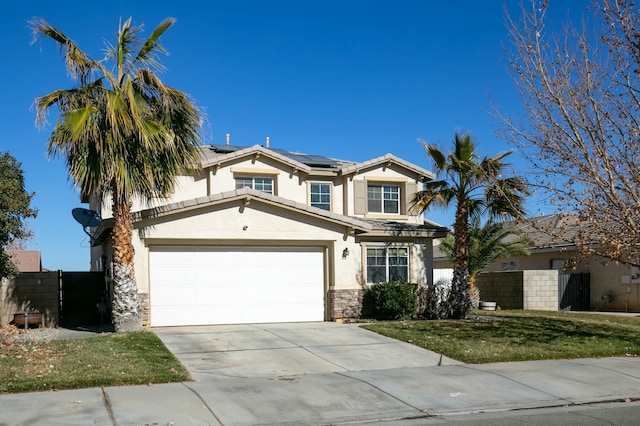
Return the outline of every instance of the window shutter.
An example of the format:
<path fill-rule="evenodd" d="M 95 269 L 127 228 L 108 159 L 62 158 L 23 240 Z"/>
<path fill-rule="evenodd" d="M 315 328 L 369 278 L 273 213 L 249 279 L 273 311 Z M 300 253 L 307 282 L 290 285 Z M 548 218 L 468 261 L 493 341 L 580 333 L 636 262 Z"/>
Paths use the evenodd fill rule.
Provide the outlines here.
<path fill-rule="evenodd" d="M 401 203 L 402 201 L 401 210 L 401 214 L 409 215 L 413 203 L 414 198 L 418 190 L 418 185 L 413 182 L 407 182 L 404 186 L 404 194 L 405 195 L 401 194 Z"/>
<path fill-rule="evenodd" d="M 363 215 L 366 214 L 367 196 L 367 185 L 366 181 L 362 180 L 353 180 L 354 188 L 354 214 L 359 214 Z"/>

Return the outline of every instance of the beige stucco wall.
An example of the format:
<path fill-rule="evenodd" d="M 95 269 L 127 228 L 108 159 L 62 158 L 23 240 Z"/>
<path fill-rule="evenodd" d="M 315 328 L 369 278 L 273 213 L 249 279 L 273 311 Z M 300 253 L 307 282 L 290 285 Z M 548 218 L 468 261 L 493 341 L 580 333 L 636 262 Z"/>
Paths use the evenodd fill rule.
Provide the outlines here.
<path fill-rule="evenodd" d="M 133 200 L 132 211 L 137 211 L 159 206 L 235 190 L 235 176 L 259 176 L 270 177 L 274 179 L 275 195 L 280 196 L 304 204 L 310 204 L 309 193 L 311 182 L 328 183 L 332 185 L 332 211 L 339 214 L 343 214 L 344 210 L 343 177 L 309 175 L 301 171 L 295 171 L 291 166 L 261 155 L 256 160 L 252 157 L 241 158 L 236 161 L 227 162 L 220 168 L 211 167 L 196 176 L 179 176 L 173 193 L 168 198 L 155 198 L 146 202 L 137 198 Z M 111 201 L 110 197 L 106 197 L 101 206 L 97 206 L 95 202 L 91 203 L 90 208 L 97 210 L 103 219 L 112 217 Z"/>
<path fill-rule="evenodd" d="M 275 246 L 298 245 L 326 247 L 328 259 L 327 286 L 338 288 L 360 288 L 360 260 L 358 254 L 360 249 L 345 225 L 328 223 L 322 219 L 312 217 L 253 200 L 247 206 L 242 199 L 220 205 L 162 218 L 144 221 L 136 225 L 139 231 L 144 231 L 144 240 L 138 231 L 134 233 L 134 245 L 136 256 L 136 274 L 140 292 L 147 292 L 149 288 L 149 247 L 155 245 L 206 245 L 229 246 L 234 245 L 257 246 Z M 349 255 L 343 258 L 342 253 L 346 247 L 349 251 Z"/>
<path fill-rule="evenodd" d="M 354 202 L 354 181 L 386 182 L 399 184 L 406 183 L 413 183 L 418 185 L 419 190 L 422 184 L 416 180 L 417 176 L 411 177 L 407 176 L 407 171 L 401 167 L 391 164 L 390 166 L 382 165 L 366 169 L 361 172 L 351 176 L 346 180 L 347 206 L 347 215 L 378 219 L 404 221 L 415 224 L 422 224 L 424 219 L 422 214 L 413 211 L 409 211 L 411 206 L 407 206 L 408 214 L 404 215 L 382 214 L 378 214 L 356 215 Z M 399 197 L 404 198 L 406 194 L 401 193 Z"/>
<path fill-rule="evenodd" d="M 206 207 L 198 206 L 191 210 L 139 222 L 134 225 L 133 245 L 135 252 L 135 271 L 139 292 L 149 297 L 149 253 L 152 246 L 275 246 L 306 246 L 323 247 L 325 255 L 325 287 L 328 305 L 332 297 L 360 297 L 366 287 L 366 255 L 365 244 L 387 247 L 390 239 L 360 243 L 350 226 L 290 209 L 253 198 L 246 206 L 244 200 L 236 200 Z M 146 203 L 134 200 L 132 212 L 235 190 L 235 178 L 239 176 L 263 176 L 274 178 L 274 195 L 310 206 L 310 183 L 315 182 L 330 183 L 332 187 L 331 200 L 333 213 L 354 217 L 353 192 L 353 179 L 366 181 L 407 183 L 409 188 L 420 188 L 419 177 L 405 168 L 392 164 L 368 167 L 354 175 L 336 177 L 325 171 L 310 174 L 297 170 L 290 164 L 262 155 L 253 155 L 224 162 L 220 167 L 209 167 L 196 177 L 179 177 L 175 192 L 171 196 Z M 403 242 L 396 245 L 410 248 L 409 280 L 418 283 L 431 282 L 432 249 L 430 238 L 419 243 Z M 92 248 L 91 270 L 101 270 L 101 255 L 106 254 L 107 273 L 112 249 L 107 244 L 103 247 Z M 423 224 L 423 215 L 411 213 L 406 215 L 377 215 L 375 219 L 403 221 L 415 224 Z M 106 200 L 101 211 L 103 219 L 111 217 L 110 200 Z M 407 194 L 401 193 L 401 198 L 405 199 Z M 350 253 L 343 257 L 345 249 Z"/>
<path fill-rule="evenodd" d="M 309 185 L 313 182 L 331 183 L 332 187 L 332 212 L 354 217 L 354 181 L 368 181 L 417 184 L 417 189 L 421 187 L 418 176 L 395 164 L 383 164 L 376 166 L 370 166 L 357 173 L 346 176 L 325 176 L 321 174 L 308 174 L 289 165 L 263 155 L 243 157 L 226 162 L 220 167 L 210 167 L 195 176 L 178 176 L 174 193 L 166 198 L 155 198 L 146 202 L 137 198 L 133 200 L 132 212 L 234 190 L 236 176 L 265 176 L 274 178 L 275 195 L 304 204 L 309 204 Z M 407 215 L 368 215 L 373 218 L 404 221 L 420 225 L 423 221 L 423 215 L 410 210 Z M 112 217 L 110 197 L 106 197 L 99 207 L 95 198 L 91 201 L 90 208 L 96 210 L 104 219 Z M 404 200 L 406 194 L 400 194 Z"/>
<path fill-rule="evenodd" d="M 144 221 L 137 224 L 133 237 L 136 274 L 139 292 L 149 294 L 149 251 L 152 246 L 217 246 L 221 247 L 238 245 L 247 246 L 309 246 L 324 247 L 326 260 L 325 289 L 330 290 L 357 289 L 366 288 L 365 245 L 386 246 L 386 243 L 358 243 L 346 226 L 263 203 L 254 199 L 247 206 L 241 199 L 225 204 Z M 422 244 L 399 243 L 395 245 L 410 247 L 410 282 L 425 283 L 430 280 L 431 244 Z M 345 249 L 349 252 L 347 256 L 342 256 Z"/>
<path fill-rule="evenodd" d="M 591 310 L 598 310 L 624 311 L 633 312 L 640 312 L 640 284 L 635 283 L 623 284 L 623 276 L 628 276 L 631 272 L 631 268 L 627 265 L 623 265 L 612 263 L 606 265 L 599 261 L 594 261 L 589 264 L 591 295 Z M 609 294 L 614 297 L 611 301 L 605 296 Z"/>
<path fill-rule="evenodd" d="M 133 212 L 178 202 L 202 197 L 207 195 L 207 181 L 206 174 L 201 174 L 197 176 L 178 176 L 176 179 L 176 185 L 171 195 L 165 198 L 153 198 L 149 200 L 143 200 L 138 197 L 133 197 L 131 211 Z M 104 219 L 112 217 L 112 200 L 110 196 L 106 196 L 99 207 L 95 199 L 91 201 L 90 208 L 96 210 L 100 216 Z"/>

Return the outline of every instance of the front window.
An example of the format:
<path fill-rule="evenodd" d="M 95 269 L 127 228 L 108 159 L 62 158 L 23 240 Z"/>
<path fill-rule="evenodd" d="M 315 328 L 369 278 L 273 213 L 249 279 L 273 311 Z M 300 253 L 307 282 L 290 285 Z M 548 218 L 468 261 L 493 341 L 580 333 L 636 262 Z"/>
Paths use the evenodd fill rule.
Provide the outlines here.
<path fill-rule="evenodd" d="M 503 261 L 502 264 L 502 270 L 505 271 L 510 271 L 517 270 L 518 268 L 518 264 L 516 260 L 511 260 L 507 261 Z"/>
<path fill-rule="evenodd" d="M 311 206 L 320 208 L 326 210 L 331 211 L 331 185 L 322 183 L 312 183 L 310 186 L 310 202 Z"/>
<path fill-rule="evenodd" d="M 240 189 L 244 187 L 248 187 L 255 190 L 271 194 L 273 194 L 273 178 L 257 177 L 235 177 L 235 185 L 236 189 Z"/>
<path fill-rule="evenodd" d="M 367 248 L 366 266 L 367 270 L 367 283 L 392 282 L 394 281 L 407 282 L 409 277 L 408 270 L 408 248 L 404 247 L 396 248 L 387 248 L 382 247 L 378 248 Z"/>
<path fill-rule="evenodd" d="M 367 198 L 368 205 L 367 209 L 369 213 L 400 214 L 400 204 L 399 200 L 400 192 L 399 186 L 395 185 L 368 185 Z"/>

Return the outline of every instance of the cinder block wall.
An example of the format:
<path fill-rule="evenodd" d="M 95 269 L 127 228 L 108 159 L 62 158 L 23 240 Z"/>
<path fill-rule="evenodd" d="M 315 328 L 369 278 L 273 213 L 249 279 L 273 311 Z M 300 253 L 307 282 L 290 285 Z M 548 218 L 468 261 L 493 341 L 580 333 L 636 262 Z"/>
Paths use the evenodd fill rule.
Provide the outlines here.
<path fill-rule="evenodd" d="M 523 271 L 524 305 L 524 309 L 531 310 L 535 310 L 558 311 L 558 271 L 554 270 L 536 270 L 534 271 Z"/>
<path fill-rule="evenodd" d="M 488 272 L 479 274 L 476 280 L 476 284 L 480 292 L 480 301 L 495 301 L 500 308 L 507 309 L 546 310 L 558 311 L 558 273 L 554 270 L 528 270 L 522 271 Z"/>
<path fill-rule="evenodd" d="M 524 305 L 523 300 L 523 271 L 507 271 L 505 272 L 492 272 L 480 273 L 476 280 L 476 285 L 480 292 L 480 301 L 495 301 L 500 308 L 505 309 L 523 309 Z"/>
<path fill-rule="evenodd" d="M 0 280 L 0 323 L 4 324 L 13 322 L 13 314 L 20 311 L 38 311 L 43 314 L 43 326 L 54 327 L 58 326 L 59 310 L 58 294 L 59 282 L 59 277 L 58 272 L 23 272 L 17 277 L 10 279 L 4 279 Z"/>

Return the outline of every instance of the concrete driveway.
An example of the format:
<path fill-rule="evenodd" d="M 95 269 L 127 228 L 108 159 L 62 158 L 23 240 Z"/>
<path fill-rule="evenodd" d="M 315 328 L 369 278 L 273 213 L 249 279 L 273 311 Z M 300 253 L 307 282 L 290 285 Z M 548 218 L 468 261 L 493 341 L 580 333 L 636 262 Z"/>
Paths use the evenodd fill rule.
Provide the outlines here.
<path fill-rule="evenodd" d="M 432 352 L 363 329 L 354 324 L 340 324 L 329 322 L 301 323 L 172 327 L 153 328 L 153 330 L 190 372 L 196 381 L 207 381 L 237 378 L 282 378 L 290 376 L 421 367 L 432 367 L 442 365 L 456 365 L 461 363 Z"/>
<path fill-rule="evenodd" d="M 437 366 L 461 364 L 435 353 L 364 330 L 355 325 L 320 322 L 273 324 L 153 328 L 153 330 L 191 373 L 196 382 L 184 384 L 205 403 L 220 425 L 289 424 L 336 424 L 357 421 L 370 421 L 424 418 L 426 414 L 401 397 L 379 387 L 395 382 L 395 372 L 429 370 Z M 371 385 L 369 375 L 385 371 L 389 373 L 376 384 Z M 419 387 L 405 391 L 411 394 L 418 391 Z"/>
<path fill-rule="evenodd" d="M 605 402 L 640 401 L 640 357 L 537 361 L 473 365 L 458 363 L 428 351 L 371 333 L 356 326 L 331 323 L 309 323 L 202 327 L 152 328 L 191 372 L 196 381 L 145 386 L 118 386 L 51 392 L 0 395 L 0 425 L 84 425 L 88 424 L 111 425 L 261 425 L 376 424 L 397 425 L 447 423 L 458 418 L 465 424 L 465 413 L 505 412 L 546 407 L 566 407 Z M 518 419 L 488 418 L 471 424 L 514 424 Z M 603 424 L 607 422 L 584 423 L 585 415 L 561 423 Z"/>

